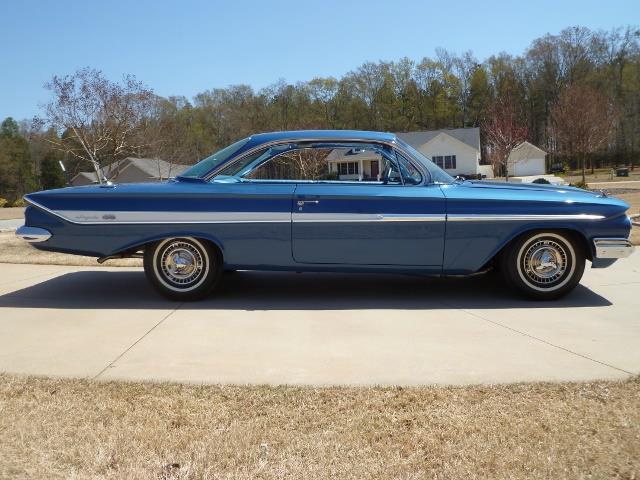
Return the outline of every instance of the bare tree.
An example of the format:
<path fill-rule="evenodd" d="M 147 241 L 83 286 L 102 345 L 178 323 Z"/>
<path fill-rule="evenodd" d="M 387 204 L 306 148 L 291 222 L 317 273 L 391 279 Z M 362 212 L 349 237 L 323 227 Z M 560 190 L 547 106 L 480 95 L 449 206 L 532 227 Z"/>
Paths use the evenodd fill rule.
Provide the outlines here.
<path fill-rule="evenodd" d="M 130 155 L 139 155 L 141 150 L 145 147 L 144 130 L 150 116 L 153 105 L 153 92 L 130 75 L 124 76 L 122 83 L 114 83 L 105 78 L 100 70 L 84 68 L 71 75 L 55 76 L 44 87 L 53 93 L 53 99 L 43 107 L 46 118 L 41 120 L 37 119 L 37 123 L 48 123 L 62 135 L 51 138 L 56 147 L 78 159 L 91 164 L 101 184 L 105 178 L 101 167 Z"/>
<path fill-rule="evenodd" d="M 509 171 L 509 164 L 511 153 L 515 148 L 527 139 L 528 131 L 527 122 L 521 108 L 510 94 L 504 94 L 497 98 L 487 113 L 486 120 L 481 124 L 487 142 L 489 159 L 496 174 L 504 173 L 506 182 L 508 181 Z"/>
<path fill-rule="evenodd" d="M 590 86 L 576 84 L 572 84 L 562 91 L 551 112 L 551 120 L 550 135 L 554 140 L 553 144 L 558 152 L 578 158 L 582 169 L 582 184 L 586 183 L 586 157 L 604 148 L 612 138 L 618 114 L 612 102 L 606 97 Z"/>

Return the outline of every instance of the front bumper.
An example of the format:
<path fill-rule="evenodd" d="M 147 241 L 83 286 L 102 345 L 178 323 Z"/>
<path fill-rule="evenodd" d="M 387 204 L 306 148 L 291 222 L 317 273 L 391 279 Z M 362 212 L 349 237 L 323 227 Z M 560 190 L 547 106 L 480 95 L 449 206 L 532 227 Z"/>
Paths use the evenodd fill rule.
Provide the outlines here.
<path fill-rule="evenodd" d="M 598 238 L 593 240 L 595 249 L 595 256 L 599 259 L 612 259 L 625 258 L 631 255 L 635 248 L 628 239 L 620 238 Z"/>
<path fill-rule="evenodd" d="M 23 225 L 16 230 L 16 236 L 30 243 L 36 243 L 43 242 L 51 238 L 52 234 L 47 230 L 42 228 L 25 226 Z"/>

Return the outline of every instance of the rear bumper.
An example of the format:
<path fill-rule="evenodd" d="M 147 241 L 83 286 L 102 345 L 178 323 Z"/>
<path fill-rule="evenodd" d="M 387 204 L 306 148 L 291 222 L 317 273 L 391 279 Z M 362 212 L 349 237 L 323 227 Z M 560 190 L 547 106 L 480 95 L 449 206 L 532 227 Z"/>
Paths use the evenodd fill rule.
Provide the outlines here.
<path fill-rule="evenodd" d="M 23 225 L 16 230 L 16 236 L 30 243 L 36 243 L 43 242 L 49 239 L 53 235 L 47 230 L 42 228 L 25 226 Z"/>
<path fill-rule="evenodd" d="M 595 249 L 595 256 L 600 259 L 612 259 L 625 258 L 631 255 L 635 248 L 628 239 L 622 238 L 598 238 L 593 240 Z"/>

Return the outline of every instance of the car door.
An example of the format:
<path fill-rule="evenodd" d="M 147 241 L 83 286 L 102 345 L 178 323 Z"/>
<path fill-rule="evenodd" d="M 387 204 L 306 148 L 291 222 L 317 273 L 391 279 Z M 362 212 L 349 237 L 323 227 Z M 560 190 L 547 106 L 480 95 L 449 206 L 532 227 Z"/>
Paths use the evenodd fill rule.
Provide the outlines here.
<path fill-rule="evenodd" d="M 438 185 L 425 184 L 420 171 L 405 157 L 388 148 L 373 148 L 373 155 L 366 147 L 360 151 L 346 148 L 333 150 L 325 161 L 336 178 L 325 182 L 298 182 L 294 195 L 292 218 L 292 253 L 296 263 L 311 264 L 376 265 L 442 267 L 446 216 L 444 195 Z M 403 166 L 421 177 L 411 179 L 401 175 Z"/>

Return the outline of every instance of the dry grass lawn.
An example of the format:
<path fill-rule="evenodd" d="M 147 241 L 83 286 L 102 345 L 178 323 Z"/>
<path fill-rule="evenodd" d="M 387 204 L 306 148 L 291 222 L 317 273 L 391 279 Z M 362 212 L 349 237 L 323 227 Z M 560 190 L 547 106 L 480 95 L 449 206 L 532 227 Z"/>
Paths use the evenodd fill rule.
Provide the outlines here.
<path fill-rule="evenodd" d="M 17 219 L 24 218 L 24 207 L 9 207 L 5 208 L 0 208 L 0 220 Z"/>
<path fill-rule="evenodd" d="M 588 169 L 586 179 L 587 183 L 614 182 L 620 182 L 640 180 L 640 169 L 637 168 L 629 172 L 629 177 L 618 177 L 614 175 L 612 178 L 610 169 L 602 169 L 596 170 L 593 176 Z M 582 178 L 580 171 L 574 171 L 562 176 L 567 182 L 574 183 L 580 182 Z"/>
<path fill-rule="evenodd" d="M 197 386 L 52 379 L 0 375 L 0 478 L 111 478 L 116 479 L 221 478 L 366 479 L 373 478 L 502 479 L 559 478 L 630 479 L 640 478 L 640 379 L 611 382 L 462 387 L 384 388 L 326 388 L 246 386 Z"/>
<path fill-rule="evenodd" d="M 616 194 L 615 191 L 611 191 L 611 195 L 620 198 L 629 204 L 630 208 L 627 213 L 629 215 L 636 215 L 640 214 L 640 189 L 636 192 L 631 192 L 620 194 Z M 630 238 L 631 242 L 635 245 L 640 245 L 640 227 L 634 226 L 631 233 Z"/>
<path fill-rule="evenodd" d="M 615 196 L 623 200 L 629 204 L 630 208 L 628 212 L 629 215 L 635 215 L 640 214 L 640 189 L 638 189 L 637 192 L 629 192 L 620 194 L 616 194 L 614 189 L 611 193 L 612 196 Z"/>
<path fill-rule="evenodd" d="M 0 263 L 36 264 L 49 265 L 97 266 L 100 266 L 94 257 L 89 257 L 42 251 L 38 250 L 27 243 L 16 237 L 14 232 L 0 232 Z M 142 266 L 142 259 L 116 259 L 107 261 L 102 265 L 111 267 L 118 266 L 123 266 L 127 267 L 136 266 Z"/>

